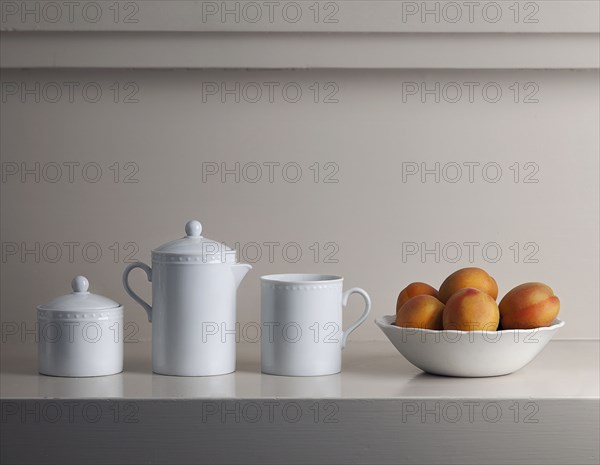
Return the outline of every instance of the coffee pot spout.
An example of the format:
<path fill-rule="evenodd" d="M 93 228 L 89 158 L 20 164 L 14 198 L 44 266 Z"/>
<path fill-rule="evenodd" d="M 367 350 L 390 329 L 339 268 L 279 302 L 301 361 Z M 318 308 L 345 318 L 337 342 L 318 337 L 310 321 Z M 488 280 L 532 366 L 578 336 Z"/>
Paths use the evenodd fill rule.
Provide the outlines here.
<path fill-rule="evenodd" d="M 252 266 L 248 264 L 242 263 L 239 263 L 232 265 L 232 271 L 233 271 L 236 284 L 236 289 L 240 284 L 243 279 L 249 270 L 250 271 L 252 268 Z"/>

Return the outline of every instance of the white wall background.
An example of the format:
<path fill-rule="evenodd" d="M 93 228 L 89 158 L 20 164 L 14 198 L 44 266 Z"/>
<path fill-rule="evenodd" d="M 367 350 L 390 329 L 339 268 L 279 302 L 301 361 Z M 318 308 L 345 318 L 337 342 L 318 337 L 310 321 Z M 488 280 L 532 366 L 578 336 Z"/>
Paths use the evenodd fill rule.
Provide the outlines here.
<path fill-rule="evenodd" d="M 143 310 L 122 291 L 121 278 L 125 256 L 137 246 L 134 257 L 149 262 L 151 248 L 182 235 L 186 220 L 199 218 L 207 238 L 246 245 L 247 260 L 255 256 L 251 242 L 262 244 L 262 255 L 240 287 L 238 310 L 240 323 L 259 320 L 259 275 L 280 272 L 311 271 L 344 275 L 347 286 L 364 286 L 373 299 L 373 317 L 394 312 L 396 294 L 411 281 L 420 280 L 438 286 L 447 274 L 462 266 L 483 266 L 498 280 L 501 295 L 520 282 L 536 280 L 548 283 L 562 300 L 561 317 L 568 322 L 559 338 L 598 338 L 599 294 L 598 71 L 493 71 L 389 71 L 331 70 L 297 71 L 2 70 L 1 127 L 1 231 L 3 249 L 0 304 L 4 343 L 20 343 L 20 337 L 5 334 L 8 322 L 34 328 L 35 306 L 69 290 L 70 278 L 83 273 L 90 279 L 92 291 L 112 297 L 126 306 L 126 320 L 139 325 L 138 339 L 148 339 L 151 331 Z M 268 182 L 266 168 L 261 181 L 235 183 L 231 174 L 223 184 L 216 175 L 203 182 L 202 171 L 205 162 L 234 163 L 295 162 L 304 169 L 297 183 L 286 182 L 276 168 L 274 183 Z M 203 83 L 259 83 L 265 92 L 257 103 L 235 102 L 231 94 L 223 104 L 217 95 L 202 95 Z M 403 183 L 403 162 L 458 164 L 465 170 L 459 183 L 411 176 Z M 403 257 L 403 244 L 409 241 L 434 249 L 435 244 L 478 242 L 472 262 L 464 245 L 461 259 L 452 263 L 456 249 L 447 247 L 437 263 L 433 255 Z M 406 94 L 403 102 L 403 82 L 431 87 L 457 82 L 464 92 L 458 103 Z M 56 103 L 34 101 L 35 95 L 9 95 L 13 89 L 33 88 L 57 82 L 64 94 Z M 303 256 L 296 263 L 286 260 L 278 246 L 270 263 L 266 242 L 299 243 Z M 340 168 L 333 183 L 314 182 L 311 164 L 333 162 Z M 9 175 L 14 162 L 40 163 L 40 183 L 31 176 Z M 89 82 L 98 83 L 104 92 L 98 103 L 86 103 L 79 90 Z M 97 183 L 86 182 L 80 168 L 86 162 L 97 162 L 104 172 Z M 297 103 L 286 103 L 280 89 L 290 81 L 300 86 L 304 95 Z M 371 320 L 352 335 L 355 340 L 384 339 Z M 480 168 L 488 162 L 502 167 L 499 182 L 486 182 Z M 480 92 L 486 82 L 502 89 L 502 99 L 489 104 Z M 78 242 L 71 264 L 66 245 L 61 246 L 62 257 L 56 261 L 53 243 Z M 151 288 L 140 273 L 134 276 L 134 287 L 149 300 Z M 139 167 L 134 183 L 122 183 L 128 161 Z M 95 264 L 92 246 L 84 258 L 81 246 L 93 242 L 100 244 L 102 256 Z M 486 259 L 481 247 L 497 242 L 503 254 L 495 263 L 491 247 Z M 54 184 L 43 179 L 56 176 L 49 163 L 63 164 L 63 178 Z M 326 243 L 335 243 L 337 263 L 325 263 Z M 68 181 L 65 163 L 80 162 L 73 184 Z M 470 184 L 464 162 L 480 163 Z M 272 104 L 267 94 L 266 82 L 279 82 Z M 338 103 L 322 103 L 333 87 L 322 87 L 332 81 Z M 359 298 L 349 309 L 346 322 L 358 316 Z M 67 94 L 67 82 L 79 83 L 71 103 Z M 478 83 L 471 103 L 464 82 Z M 32 248 L 40 246 L 39 263 L 34 254 L 22 255 L 24 248 Z M 536 166 L 538 183 L 523 182 Z M 537 103 L 524 103 L 524 98 L 536 89 Z M 122 103 L 133 88 L 138 103 Z M 525 257 L 534 250 L 537 263 L 527 263 Z M 315 264 L 313 243 L 319 243 L 320 254 Z M 320 87 L 318 103 L 314 103 L 314 82 Z M 114 180 L 115 163 L 119 163 L 120 183 Z M 115 104 L 114 82 L 121 89 Z M 521 89 L 515 104 L 514 82 Z M 46 85 L 49 100 L 56 94 Z M 454 176 L 450 164 L 446 176 Z M 516 183 L 514 167 L 520 167 Z M 249 164 L 247 176 L 255 174 Z"/>

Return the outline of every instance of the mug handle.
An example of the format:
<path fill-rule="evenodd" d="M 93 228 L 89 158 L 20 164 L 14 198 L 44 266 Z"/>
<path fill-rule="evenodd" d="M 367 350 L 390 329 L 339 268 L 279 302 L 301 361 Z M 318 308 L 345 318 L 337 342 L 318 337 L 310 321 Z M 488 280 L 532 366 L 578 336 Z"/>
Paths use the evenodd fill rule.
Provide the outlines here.
<path fill-rule="evenodd" d="M 346 307 L 350 295 L 355 293 L 360 294 L 363 298 L 365 302 L 365 307 L 363 313 L 360 318 L 345 331 L 343 332 L 342 341 L 342 349 L 345 347 L 347 338 L 350 334 L 352 332 L 360 326 L 367 318 L 371 308 L 371 302 L 370 298 L 368 294 L 365 290 L 355 287 L 357 288 L 352 288 L 344 292 L 342 298 L 342 305 Z"/>
<path fill-rule="evenodd" d="M 128 280 L 129 274 L 133 269 L 138 268 L 142 269 L 146 273 L 148 281 L 152 283 L 152 270 L 149 266 L 144 263 L 140 262 L 136 262 L 127 266 L 124 271 L 122 279 L 123 285 L 127 294 L 143 307 L 146 312 L 148 316 L 148 321 L 151 322 L 152 320 L 152 307 L 147 303 L 132 290 L 129 285 Z"/>

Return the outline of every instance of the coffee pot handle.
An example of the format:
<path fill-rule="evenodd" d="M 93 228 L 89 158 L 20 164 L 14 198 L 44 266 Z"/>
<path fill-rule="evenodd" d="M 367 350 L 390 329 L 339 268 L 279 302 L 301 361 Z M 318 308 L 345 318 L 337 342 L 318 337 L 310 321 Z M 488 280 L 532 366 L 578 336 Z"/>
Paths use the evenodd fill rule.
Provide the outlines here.
<path fill-rule="evenodd" d="M 361 295 L 365 302 L 365 307 L 363 313 L 360 318 L 345 331 L 343 332 L 342 341 L 342 349 L 345 347 L 347 338 L 350 334 L 352 332 L 360 326 L 367 318 L 371 308 L 371 301 L 369 296 L 367 292 L 360 288 L 351 288 L 344 292 L 342 298 L 342 303 L 345 308 L 346 306 L 350 295 L 355 293 Z"/>
<path fill-rule="evenodd" d="M 147 265 L 141 262 L 136 262 L 127 266 L 124 271 L 122 280 L 125 290 L 128 294 L 131 297 L 144 308 L 148 316 L 148 321 L 151 322 L 152 320 L 152 307 L 134 292 L 130 287 L 128 281 L 129 274 L 133 269 L 138 268 L 142 269 L 146 273 L 148 281 L 152 283 L 152 269 Z"/>

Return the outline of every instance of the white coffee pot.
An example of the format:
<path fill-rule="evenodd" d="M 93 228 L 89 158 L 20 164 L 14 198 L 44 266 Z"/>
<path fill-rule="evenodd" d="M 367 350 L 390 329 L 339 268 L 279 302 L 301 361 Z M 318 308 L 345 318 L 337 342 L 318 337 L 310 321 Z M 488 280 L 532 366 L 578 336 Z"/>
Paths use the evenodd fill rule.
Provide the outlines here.
<path fill-rule="evenodd" d="M 152 251 L 152 268 L 141 262 L 132 263 L 124 271 L 123 284 L 127 293 L 145 309 L 152 324 L 152 364 L 154 373 L 182 376 L 208 376 L 235 372 L 236 334 L 236 295 L 238 286 L 248 271 L 252 268 L 249 264 L 237 263 L 235 251 L 225 245 L 201 236 L 202 228 L 200 222 L 193 220 L 185 225 L 186 236 L 162 245 Z M 131 289 L 128 282 L 129 273 L 135 268 L 141 268 L 152 283 L 152 305 L 148 304 Z"/>

